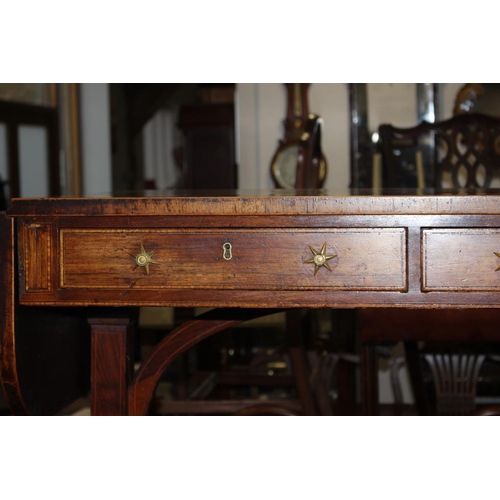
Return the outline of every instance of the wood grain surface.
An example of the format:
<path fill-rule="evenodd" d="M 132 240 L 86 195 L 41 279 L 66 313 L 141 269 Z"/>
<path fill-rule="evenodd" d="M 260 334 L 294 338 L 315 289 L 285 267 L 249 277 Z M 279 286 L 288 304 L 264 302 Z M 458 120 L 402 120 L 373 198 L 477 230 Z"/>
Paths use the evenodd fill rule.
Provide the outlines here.
<path fill-rule="evenodd" d="M 348 229 L 312 230 L 297 229 L 279 230 L 164 230 L 62 230 L 60 238 L 60 288 L 135 289 L 187 288 L 205 289 L 290 290 L 310 289 L 405 290 L 406 256 L 404 229 L 370 228 Z M 322 267 L 314 274 L 315 265 L 305 262 L 313 256 L 310 246 L 319 251 L 326 242 L 327 254 L 335 256 L 328 262 L 332 271 Z M 135 263 L 134 255 L 140 252 L 141 245 L 149 252 L 153 252 L 154 264 L 149 265 L 149 274 Z M 232 249 L 230 260 L 225 259 L 223 245 L 230 243 Z"/>
<path fill-rule="evenodd" d="M 500 258 L 494 254 L 500 251 L 500 229 L 492 228 L 463 228 L 453 229 L 427 229 L 423 231 L 423 291 L 455 290 L 478 291 L 493 291 L 500 290 L 500 272 L 495 271 L 500 267 Z"/>

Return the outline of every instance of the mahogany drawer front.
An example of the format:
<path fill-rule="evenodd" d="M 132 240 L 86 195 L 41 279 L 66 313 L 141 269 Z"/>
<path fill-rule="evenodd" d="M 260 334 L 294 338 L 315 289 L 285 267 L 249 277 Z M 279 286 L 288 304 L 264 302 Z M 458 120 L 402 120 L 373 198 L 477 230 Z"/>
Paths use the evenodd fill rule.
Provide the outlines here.
<path fill-rule="evenodd" d="M 406 230 L 402 228 L 341 228 L 316 230 L 284 229 L 247 229 L 173 230 L 165 229 L 143 230 L 122 229 L 106 230 L 61 229 L 59 237 L 59 287 L 63 289 L 157 289 L 162 288 L 275 290 L 325 289 L 388 290 L 406 291 Z M 329 269 L 319 265 L 315 274 L 316 264 L 305 262 L 315 257 L 310 247 L 320 254 L 324 243 Z M 144 267 L 137 266 L 135 256 L 141 253 L 141 245 L 154 262 Z"/>
<path fill-rule="evenodd" d="M 423 229 L 422 234 L 422 241 L 423 255 L 422 260 L 423 270 L 422 291 L 495 291 L 500 290 L 500 272 L 495 272 L 500 265 L 500 258 L 494 254 L 500 251 L 500 229 L 495 228 L 455 229 Z"/>

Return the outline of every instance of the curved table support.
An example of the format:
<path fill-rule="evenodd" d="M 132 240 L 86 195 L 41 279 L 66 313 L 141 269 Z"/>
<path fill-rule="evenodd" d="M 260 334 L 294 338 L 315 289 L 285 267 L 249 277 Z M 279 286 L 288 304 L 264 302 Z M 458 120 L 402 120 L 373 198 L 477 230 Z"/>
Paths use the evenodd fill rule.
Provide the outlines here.
<path fill-rule="evenodd" d="M 156 387 L 162 375 L 169 365 L 183 353 L 196 344 L 212 335 L 242 322 L 264 316 L 281 312 L 281 310 L 269 309 L 214 309 L 200 316 L 181 325 L 166 336 L 158 345 L 148 358 L 144 361 L 135 375 L 129 389 L 129 400 L 128 411 L 129 415 L 146 415 Z"/>
<path fill-rule="evenodd" d="M 4 314 L 0 316 L 1 339 L 0 346 L 0 384 L 3 390 L 5 398 L 11 410 L 18 415 L 25 415 L 29 414 L 21 392 L 18 376 L 17 365 L 14 320 L 15 316 L 14 303 L 14 250 L 12 245 L 13 237 L 13 220 L 7 220 L 3 212 L 0 217 L 0 252 L 2 259 L 0 282 L 0 300 L 4 305 Z"/>
<path fill-rule="evenodd" d="M 3 212 L 0 217 L 0 303 L 3 309 L 0 314 L 0 384 L 10 411 L 15 415 L 52 415 L 57 414 L 88 393 L 89 335 L 83 312 L 72 308 L 29 308 L 19 305 L 17 288 L 18 270 L 15 264 L 14 219 L 8 219 Z"/>

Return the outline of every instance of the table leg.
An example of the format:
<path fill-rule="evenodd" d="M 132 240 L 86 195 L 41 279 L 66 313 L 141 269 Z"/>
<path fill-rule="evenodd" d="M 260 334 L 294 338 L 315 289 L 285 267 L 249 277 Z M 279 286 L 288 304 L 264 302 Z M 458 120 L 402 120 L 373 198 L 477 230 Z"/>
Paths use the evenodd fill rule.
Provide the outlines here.
<path fill-rule="evenodd" d="M 420 351 L 418 347 L 418 342 L 414 341 L 405 341 L 404 343 L 405 355 L 412 389 L 414 396 L 417 415 L 428 415 L 429 411 L 427 404 L 420 358 Z"/>
<path fill-rule="evenodd" d="M 301 310 L 292 310 L 286 312 L 286 334 L 288 351 L 293 372 L 298 396 L 303 408 L 303 414 L 307 416 L 313 416 L 318 414 L 310 384 L 310 372 L 306 355 L 303 334 L 301 327 Z"/>
<path fill-rule="evenodd" d="M 91 327 L 91 414 L 96 416 L 111 415 L 127 415 L 128 411 L 128 387 L 133 371 L 133 360 L 131 322 L 129 317 L 93 317 L 88 320 Z"/>
<path fill-rule="evenodd" d="M 366 344 L 361 344 L 361 393 L 362 415 L 379 415 L 379 405 L 378 400 L 379 396 L 378 383 L 378 359 L 374 345 Z"/>

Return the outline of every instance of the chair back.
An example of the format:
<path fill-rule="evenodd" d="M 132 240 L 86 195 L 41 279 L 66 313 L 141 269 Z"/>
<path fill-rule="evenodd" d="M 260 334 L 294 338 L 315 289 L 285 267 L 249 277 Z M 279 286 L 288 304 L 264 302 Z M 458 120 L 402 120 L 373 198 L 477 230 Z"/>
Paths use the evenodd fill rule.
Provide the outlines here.
<path fill-rule="evenodd" d="M 444 121 L 432 123 L 424 122 L 412 128 L 400 128 L 387 124 L 381 125 L 379 129 L 380 144 L 383 166 L 383 187 L 452 188 L 481 188 L 500 187 L 500 119 L 480 114 L 463 114 Z"/>
<path fill-rule="evenodd" d="M 486 357 L 484 354 L 459 353 L 430 353 L 424 356 L 432 372 L 435 390 L 436 391 L 437 411 L 437 415 L 469 415 L 475 410 L 476 404 L 475 400 L 480 369 Z"/>
<path fill-rule="evenodd" d="M 1 178 L 1 175 L 0 177 L 0 211 L 4 211 L 7 210 L 8 205 L 7 201 L 7 197 L 5 189 L 6 189 L 8 183 Z"/>

